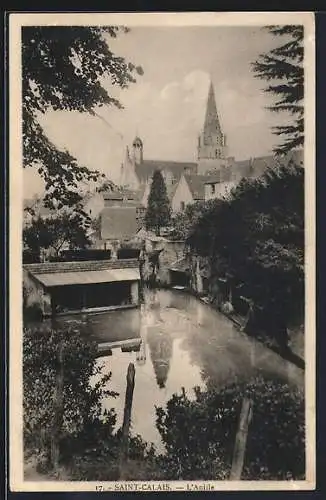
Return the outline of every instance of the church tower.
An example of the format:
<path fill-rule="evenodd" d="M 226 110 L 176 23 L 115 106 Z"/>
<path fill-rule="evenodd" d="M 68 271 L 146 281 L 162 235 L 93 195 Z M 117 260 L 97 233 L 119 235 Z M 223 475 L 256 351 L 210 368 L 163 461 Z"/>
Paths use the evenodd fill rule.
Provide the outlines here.
<path fill-rule="evenodd" d="M 218 170 L 223 167 L 226 166 L 228 153 L 227 150 L 226 137 L 222 131 L 217 111 L 214 90 L 212 82 L 211 81 L 209 89 L 204 125 L 202 132 L 198 138 L 198 174 L 204 174 L 209 171 Z"/>

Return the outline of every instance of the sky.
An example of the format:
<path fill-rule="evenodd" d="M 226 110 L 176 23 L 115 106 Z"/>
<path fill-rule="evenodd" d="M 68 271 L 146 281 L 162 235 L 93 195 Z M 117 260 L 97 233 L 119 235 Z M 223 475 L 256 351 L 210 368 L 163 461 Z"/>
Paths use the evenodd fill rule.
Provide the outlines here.
<path fill-rule="evenodd" d="M 126 89 L 112 88 L 109 81 L 103 81 L 104 85 L 124 106 L 123 111 L 107 106 L 96 109 L 101 118 L 75 112 L 49 112 L 40 119 L 46 133 L 58 148 L 66 149 L 82 164 L 102 172 L 115 182 L 119 182 L 120 167 L 124 157 L 126 146 L 131 144 L 136 135 L 140 136 L 144 145 L 144 159 L 196 161 L 197 139 L 203 125 L 209 82 L 213 83 L 219 116 L 223 131 L 226 135 L 229 148 L 229 154 L 239 160 L 256 156 L 270 154 L 277 138 L 271 133 L 271 127 L 281 120 L 265 108 L 272 103 L 271 97 L 261 91 L 266 83 L 254 77 L 250 65 L 260 54 L 270 50 L 275 44 L 275 39 L 259 27 L 190 26 L 186 27 L 132 27 L 130 32 L 115 39 L 108 39 L 112 51 L 143 68 L 145 75 L 137 77 L 137 82 Z M 24 172 L 24 196 L 29 197 L 42 192 L 43 184 L 35 169 L 27 168 Z"/>

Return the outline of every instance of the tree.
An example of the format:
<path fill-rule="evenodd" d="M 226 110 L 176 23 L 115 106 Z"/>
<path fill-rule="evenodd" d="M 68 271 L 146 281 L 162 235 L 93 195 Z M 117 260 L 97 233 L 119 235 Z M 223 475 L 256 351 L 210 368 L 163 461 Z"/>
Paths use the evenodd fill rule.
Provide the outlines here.
<path fill-rule="evenodd" d="M 44 219 L 40 217 L 32 221 L 32 224 L 24 228 L 23 233 L 23 240 L 25 245 L 33 252 L 40 254 L 42 249 L 53 249 L 57 256 L 64 245 L 68 244 L 70 249 L 85 249 L 90 243 L 87 233 L 90 222 L 87 217 L 83 217 L 80 213 L 76 212 L 71 214 L 65 213 Z"/>
<path fill-rule="evenodd" d="M 211 283 L 218 277 L 227 276 L 232 279 L 235 285 L 240 285 L 244 287 L 242 294 L 253 300 L 258 309 L 263 311 L 262 319 L 264 327 L 284 346 L 286 326 L 289 322 L 296 321 L 302 317 L 304 298 L 304 172 L 302 167 L 294 165 L 281 166 L 268 170 L 261 178 L 254 180 L 244 179 L 231 193 L 229 199 L 222 200 L 202 215 L 193 228 L 187 240 L 189 247 L 209 260 L 211 269 Z"/>
<path fill-rule="evenodd" d="M 160 171 L 155 171 L 153 175 L 151 187 L 148 199 L 148 205 L 145 217 L 146 228 L 149 229 L 155 230 L 156 234 L 160 235 L 160 228 L 165 226 L 169 223 L 171 214 L 170 202 L 168 197 L 165 183 L 162 175 Z"/>
<path fill-rule="evenodd" d="M 187 239 L 191 232 L 193 227 L 195 227 L 199 219 L 216 204 L 216 200 L 209 200 L 205 202 L 203 201 L 197 201 L 193 203 L 187 204 L 184 210 L 177 213 L 172 217 L 173 235 L 174 238 L 183 239 Z"/>
<path fill-rule="evenodd" d="M 23 159 L 24 167 L 36 166 L 46 185 L 45 204 L 51 208 L 60 208 L 64 205 L 74 206 L 82 200 L 77 191 L 79 181 L 97 180 L 101 174 L 97 171 L 91 171 L 85 166 L 80 166 L 72 155 L 67 151 L 60 151 L 47 137 L 39 122 L 39 116 L 50 110 L 60 110 L 75 111 L 97 115 L 96 108 L 106 105 L 112 105 L 122 109 L 120 102 L 109 95 L 102 82 L 106 77 L 114 85 L 124 88 L 135 81 L 135 73 L 142 74 L 142 69 L 133 65 L 111 51 L 108 42 L 110 38 L 115 38 L 118 34 L 127 32 L 127 28 L 119 27 L 52 26 L 31 26 L 22 28 L 22 84 L 23 106 Z"/>
<path fill-rule="evenodd" d="M 88 440 L 93 441 L 92 446 L 95 446 L 96 433 L 102 422 L 105 427 L 107 436 L 112 435 L 116 417 L 114 411 L 108 411 L 103 415 L 102 405 L 103 397 L 107 396 L 116 397 L 117 393 L 108 390 L 107 385 L 111 377 L 111 373 L 103 375 L 97 359 L 98 352 L 97 343 L 90 340 L 79 331 L 73 328 L 61 329 L 52 329 L 48 327 L 33 328 L 24 328 L 23 337 L 23 397 L 24 419 L 24 440 L 25 450 L 35 454 L 38 460 L 44 458 L 47 463 L 50 457 L 51 437 L 55 423 L 55 403 L 56 377 L 59 369 L 57 356 L 59 347 L 62 351 L 62 367 L 63 375 L 62 402 L 63 416 L 59 431 L 61 459 L 67 459 L 75 451 L 87 447 Z"/>
<path fill-rule="evenodd" d="M 195 387 L 195 398 L 189 398 L 185 393 L 172 395 L 165 408 L 157 408 L 157 426 L 165 446 L 166 452 L 161 458 L 161 469 L 167 471 L 166 479 L 175 480 L 210 480 L 214 479 L 224 480 L 229 478 L 242 401 L 245 396 L 253 400 L 253 416 L 249 428 L 242 480 L 271 480 L 304 479 L 305 471 L 305 423 L 304 398 L 301 390 L 289 386 L 285 383 L 259 378 L 245 382 L 233 383 L 217 388 L 209 388 L 206 392 Z"/>
<path fill-rule="evenodd" d="M 303 44 L 304 38 L 304 28 L 300 25 L 286 25 L 282 26 L 270 26 L 265 28 L 273 35 L 281 38 L 285 42 L 278 47 L 271 50 L 268 53 L 260 55 L 257 61 L 252 64 L 253 70 L 256 77 L 269 82 L 275 82 L 264 88 L 265 92 L 272 94 L 278 99 L 269 109 L 275 112 L 288 112 L 292 117 L 291 124 L 273 127 L 273 133 L 283 138 L 283 142 L 276 146 L 274 150 L 276 154 L 283 154 L 293 149 L 303 146 L 304 140 L 304 70 L 303 66 L 304 50 Z"/>

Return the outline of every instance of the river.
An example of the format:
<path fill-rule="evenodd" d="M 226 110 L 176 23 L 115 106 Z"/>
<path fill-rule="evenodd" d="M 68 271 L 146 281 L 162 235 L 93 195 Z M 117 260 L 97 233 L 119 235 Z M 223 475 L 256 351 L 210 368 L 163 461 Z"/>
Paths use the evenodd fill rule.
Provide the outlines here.
<path fill-rule="evenodd" d="M 173 394 L 184 388 L 189 397 L 193 397 L 193 387 L 198 386 L 202 388 L 209 386 L 220 387 L 235 380 L 244 381 L 258 375 L 285 381 L 292 385 L 303 386 L 305 372 L 260 343 L 242 333 L 224 316 L 196 298 L 181 291 L 169 290 L 159 290 L 147 293 L 145 303 L 141 309 L 123 310 L 88 316 L 90 335 L 94 336 L 101 342 L 123 341 L 123 339 L 141 339 L 141 347 L 139 352 L 122 352 L 121 347 L 113 348 L 110 355 L 99 358 L 99 362 L 103 367 L 103 373 L 113 372 L 109 388 L 119 393 L 119 397 L 115 399 L 109 398 L 103 403 L 106 408 L 115 408 L 117 415 L 117 427 L 122 424 L 127 369 L 130 362 L 134 363 L 136 372 L 132 412 L 132 433 L 141 435 L 146 441 L 154 443 L 158 449 L 162 450 L 160 437 L 155 424 L 155 406 L 164 406 Z"/>

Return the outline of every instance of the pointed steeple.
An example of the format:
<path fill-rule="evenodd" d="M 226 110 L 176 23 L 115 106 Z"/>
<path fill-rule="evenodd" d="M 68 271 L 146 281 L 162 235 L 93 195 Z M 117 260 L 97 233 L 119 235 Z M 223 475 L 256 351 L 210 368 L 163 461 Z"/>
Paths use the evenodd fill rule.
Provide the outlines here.
<path fill-rule="evenodd" d="M 203 134 L 206 145 L 211 137 L 222 136 L 222 133 L 217 111 L 215 96 L 212 80 L 210 83 L 208 96 L 206 110 L 204 125 Z"/>
<path fill-rule="evenodd" d="M 211 79 L 208 94 L 204 125 L 202 131 L 198 139 L 198 144 L 197 148 L 198 154 L 198 173 L 205 173 L 209 171 L 216 170 L 225 165 L 228 152 L 226 137 L 222 131 L 217 110 L 213 84 Z"/>

